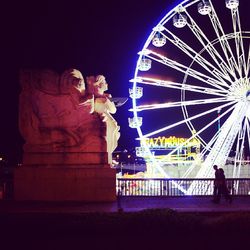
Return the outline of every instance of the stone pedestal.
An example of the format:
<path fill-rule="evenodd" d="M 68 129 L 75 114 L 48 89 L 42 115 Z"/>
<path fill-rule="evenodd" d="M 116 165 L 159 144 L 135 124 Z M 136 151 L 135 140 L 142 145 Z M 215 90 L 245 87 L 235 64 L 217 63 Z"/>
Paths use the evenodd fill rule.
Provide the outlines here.
<path fill-rule="evenodd" d="M 105 152 L 52 152 L 25 152 L 23 155 L 23 164 L 27 166 L 27 165 L 31 165 L 33 166 L 37 165 L 50 166 L 60 166 L 71 167 L 75 165 L 80 165 L 84 167 L 84 166 L 93 165 L 96 167 L 100 166 L 101 169 L 103 165 L 109 165 L 110 163 L 110 158 L 112 158 L 112 154 Z"/>
<path fill-rule="evenodd" d="M 112 201 L 116 200 L 116 174 L 115 169 L 111 169 L 109 165 L 60 165 L 45 166 L 43 165 L 24 165 L 14 171 L 14 200 L 39 201 L 84 201 L 89 202 L 108 201 Z"/>

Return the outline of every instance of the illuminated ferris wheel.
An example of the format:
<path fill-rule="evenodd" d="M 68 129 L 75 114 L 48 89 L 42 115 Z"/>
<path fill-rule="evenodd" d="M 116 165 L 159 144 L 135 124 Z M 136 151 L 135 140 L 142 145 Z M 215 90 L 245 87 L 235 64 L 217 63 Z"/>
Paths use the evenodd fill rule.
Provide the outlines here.
<path fill-rule="evenodd" d="M 248 17 L 244 13 L 245 4 L 249 4 L 247 0 L 228 0 L 224 1 L 204 0 L 185 0 L 169 11 L 153 29 L 139 54 L 137 64 L 132 82 L 133 86 L 129 91 L 132 99 L 132 109 L 133 117 L 128 118 L 130 127 L 137 129 L 141 146 L 137 152 L 142 156 L 146 156 L 154 162 L 157 168 L 165 177 L 170 177 L 161 167 L 164 163 L 164 158 L 157 159 L 145 142 L 147 138 L 163 136 L 178 135 L 188 138 L 187 140 L 167 154 L 167 158 L 194 139 L 198 139 L 203 145 L 199 157 L 202 163 L 200 168 L 197 172 L 197 178 L 210 177 L 214 176 L 212 165 L 224 166 L 230 158 L 234 165 L 233 177 L 239 177 L 241 166 L 250 147 L 250 85 L 249 81 L 250 59 L 250 31 Z M 192 164 L 183 177 L 187 177 L 193 166 Z"/>

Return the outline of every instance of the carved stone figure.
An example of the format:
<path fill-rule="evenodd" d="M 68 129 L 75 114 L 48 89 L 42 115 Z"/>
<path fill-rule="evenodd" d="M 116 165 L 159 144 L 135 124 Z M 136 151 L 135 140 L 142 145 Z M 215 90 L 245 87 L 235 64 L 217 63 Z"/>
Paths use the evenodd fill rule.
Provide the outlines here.
<path fill-rule="evenodd" d="M 95 77 L 94 76 L 88 77 L 87 76 L 87 81 L 89 93 L 94 95 L 94 112 L 101 114 L 103 118 L 103 121 L 106 122 L 107 126 L 107 132 L 106 136 L 108 144 L 108 151 L 113 152 L 114 150 L 117 146 L 117 142 L 120 136 L 119 130 L 120 128 L 115 120 L 112 116 L 111 114 L 117 113 L 116 112 L 116 108 L 115 104 L 111 100 L 112 96 L 110 94 L 106 93 L 105 93 L 108 89 L 108 85 L 104 76 L 103 75 L 99 75 Z"/>
<path fill-rule="evenodd" d="M 22 136 L 25 140 L 24 151 L 29 152 L 112 152 L 117 145 L 117 141 L 119 137 L 119 128 L 114 118 L 109 114 L 117 112 L 115 106 L 109 99 L 110 95 L 104 93 L 107 89 L 107 84 L 103 76 L 93 77 L 88 78 L 89 91 L 85 89 L 85 83 L 82 75 L 80 71 L 73 69 L 68 69 L 61 76 L 53 71 L 49 70 L 33 71 L 21 71 L 21 79 L 22 91 L 20 97 L 20 112 L 19 125 Z"/>

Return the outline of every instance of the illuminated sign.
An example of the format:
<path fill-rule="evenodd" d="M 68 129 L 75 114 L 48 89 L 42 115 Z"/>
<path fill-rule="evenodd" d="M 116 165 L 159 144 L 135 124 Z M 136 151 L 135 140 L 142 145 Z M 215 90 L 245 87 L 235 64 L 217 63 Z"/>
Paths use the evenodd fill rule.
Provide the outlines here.
<path fill-rule="evenodd" d="M 166 137 L 162 136 L 164 137 L 150 138 L 146 138 L 141 141 L 141 146 L 145 145 L 148 147 L 152 149 L 170 149 L 175 148 L 181 145 L 182 145 L 182 148 L 186 148 L 193 147 L 199 148 L 201 143 L 199 142 L 201 141 L 196 138 L 192 138 L 189 142 L 187 138 L 179 138 L 174 136 Z"/>

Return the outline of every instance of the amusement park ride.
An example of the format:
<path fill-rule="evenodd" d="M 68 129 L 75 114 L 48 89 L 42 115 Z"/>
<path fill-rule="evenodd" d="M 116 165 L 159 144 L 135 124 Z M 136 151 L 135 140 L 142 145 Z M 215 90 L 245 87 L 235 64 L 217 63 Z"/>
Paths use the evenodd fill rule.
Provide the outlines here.
<path fill-rule="evenodd" d="M 144 157 L 149 164 L 153 166 L 162 177 L 171 178 L 170 174 L 165 169 L 166 164 L 184 161 L 188 162 L 186 172 L 182 177 L 188 177 L 194 167 L 196 170 L 196 178 L 210 178 L 214 176 L 213 165 L 225 168 L 230 158 L 232 171 L 229 177 L 236 178 L 241 177 L 243 163 L 249 165 L 246 157 L 250 155 L 250 87 L 249 73 L 250 69 L 250 23 L 247 16 L 244 16 L 244 5 L 248 0 L 228 0 L 224 1 L 206 0 L 185 0 L 168 12 L 153 29 L 140 52 L 135 70 L 134 77 L 130 82 L 134 85 L 128 90 L 132 101 L 132 109 L 133 117 L 128 118 L 130 127 L 137 129 L 140 145 L 136 150 L 138 156 Z M 177 138 L 172 135 L 182 135 L 177 144 L 162 144 L 161 142 Z M 195 151 L 190 150 L 192 142 L 195 147 Z M 160 156 L 155 149 L 162 150 Z M 241 11 L 244 18 L 240 15 Z"/>

